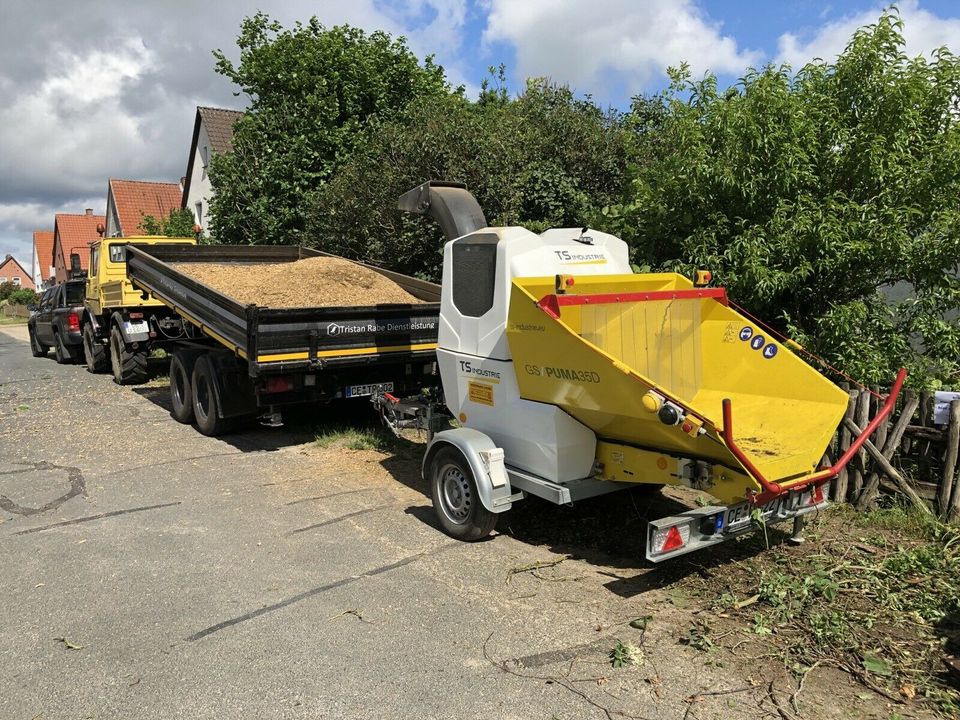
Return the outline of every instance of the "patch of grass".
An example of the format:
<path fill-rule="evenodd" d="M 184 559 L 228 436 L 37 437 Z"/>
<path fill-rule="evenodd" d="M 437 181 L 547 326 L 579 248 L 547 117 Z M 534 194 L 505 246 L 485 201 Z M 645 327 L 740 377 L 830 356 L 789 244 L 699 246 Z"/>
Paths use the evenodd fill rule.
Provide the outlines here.
<path fill-rule="evenodd" d="M 28 318 L 24 317 L 6 316 L 0 315 L 0 326 L 24 325 L 27 324 Z"/>
<path fill-rule="evenodd" d="M 394 447 L 396 442 L 394 437 L 376 429 L 342 426 L 322 429 L 316 436 L 315 443 L 319 448 L 344 447 L 353 450 L 374 450 L 382 452 L 390 452 Z"/>
<path fill-rule="evenodd" d="M 960 646 L 960 530 L 942 525 L 921 512 L 898 505 L 862 514 L 843 506 L 828 513 L 808 535 L 808 543 L 798 548 L 776 546 L 744 562 L 720 566 L 708 580 L 691 578 L 690 583 L 707 583 L 713 587 L 712 608 L 777 653 L 788 667 L 809 667 L 821 662 L 840 667 L 862 682 L 892 697 L 914 697 L 927 700 L 948 716 L 960 715 L 960 692 L 946 680 L 942 660 L 946 648 L 955 652 Z M 710 640 L 703 619 L 681 641 L 697 647 Z"/>
<path fill-rule="evenodd" d="M 609 657 L 611 664 L 615 669 L 629 665 L 639 665 L 643 660 L 643 653 L 639 648 L 630 643 L 624 643 L 618 640 L 615 646 L 609 653 Z"/>

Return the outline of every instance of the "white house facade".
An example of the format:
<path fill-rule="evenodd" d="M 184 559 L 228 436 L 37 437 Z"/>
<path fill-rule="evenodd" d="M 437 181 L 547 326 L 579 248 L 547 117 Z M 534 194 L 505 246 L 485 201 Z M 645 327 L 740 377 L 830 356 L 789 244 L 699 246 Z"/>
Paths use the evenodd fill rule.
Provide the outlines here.
<path fill-rule="evenodd" d="M 209 203 L 214 194 L 209 175 L 209 164 L 214 155 L 232 150 L 233 129 L 234 123 L 244 114 L 238 111 L 200 106 L 197 111 L 186 175 L 184 181 L 182 207 L 190 209 L 196 221 L 206 236 L 209 219 Z"/>

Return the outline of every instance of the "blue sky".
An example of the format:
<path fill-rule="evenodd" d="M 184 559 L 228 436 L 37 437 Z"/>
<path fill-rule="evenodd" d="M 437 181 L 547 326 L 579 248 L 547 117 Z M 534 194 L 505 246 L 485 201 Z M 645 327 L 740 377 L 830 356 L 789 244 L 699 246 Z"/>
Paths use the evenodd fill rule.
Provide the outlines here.
<path fill-rule="evenodd" d="M 0 0 L 0 167 L 0 257 L 10 252 L 29 265 L 33 229 L 52 229 L 56 212 L 104 211 L 108 178 L 177 181 L 185 172 L 195 109 L 198 104 L 242 108 L 244 100 L 233 96 L 231 85 L 213 71 L 212 48 L 236 55 L 235 40 L 242 19 L 260 9 L 287 26 L 316 14 L 325 25 L 345 23 L 406 36 L 417 55 L 435 54 L 454 84 L 463 84 L 475 95 L 489 65 L 506 64 L 511 90 L 518 91 L 528 76 L 544 76 L 594 97 L 601 104 L 624 108 L 634 94 L 656 92 L 666 85 L 665 67 L 688 61 L 695 76 L 716 71 L 722 83 L 734 83 L 747 67 L 785 61 L 797 68 L 813 57 L 835 58 L 858 27 L 875 21 L 888 2 L 805 0 L 238 0 L 198 3 L 193 0 L 33 0 Z M 960 0 L 900 0 L 908 53 L 925 54 L 944 43 L 960 53 Z"/>

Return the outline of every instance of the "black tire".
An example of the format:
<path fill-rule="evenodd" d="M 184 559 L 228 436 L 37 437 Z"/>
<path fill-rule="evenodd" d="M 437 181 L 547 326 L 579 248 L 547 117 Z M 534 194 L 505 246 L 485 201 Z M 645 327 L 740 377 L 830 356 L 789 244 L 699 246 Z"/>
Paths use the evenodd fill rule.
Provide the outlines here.
<path fill-rule="evenodd" d="M 233 430 L 236 424 L 236 418 L 220 418 L 219 402 L 216 390 L 216 372 L 212 363 L 207 355 L 202 355 L 196 359 L 191 377 L 192 395 L 192 402 L 196 427 L 202 434 L 213 437 L 227 433 Z"/>
<path fill-rule="evenodd" d="M 435 512 L 440 523 L 446 533 L 457 539 L 470 542 L 482 539 L 490 535 L 497 523 L 498 516 L 484 507 L 477 492 L 476 483 L 469 465 L 458 450 L 446 446 L 438 451 L 430 466 L 430 477 L 431 495 Z"/>
<path fill-rule="evenodd" d="M 101 373 L 106 372 L 109 366 L 109 360 L 107 356 L 107 351 L 103 344 L 99 343 L 94 336 L 93 327 L 89 322 L 83 329 L 83 350 L 84 358 L 87 370 L 91 373 Z"/>
<path fill-rule="evenodd" d="M 42 345 L 36 337 L 33 327 L 28 327 L 28 332 L 32 356 L 37 358 L 46 357 L 49 349 L 47 346 Z"/>
<path fill-rule="evenodd" d="M 199 353 L 195 351 L 177 351 L 171 359 L 169 372 L 171 404 L 172 408 L 171 413 L 174 419 L 183 424 L 190 424 L 195 420 L 195 414 L 193 405 L 192 378 L 193 371 Z"/>
<path fill-rule="evenodd" d="M 54 332 L 54 351 L 57 364 L 72 364 L 76 362 L 76 356 L 75 351 L 65 345 L 60 332 Z"/>
<path fill-rule="evenodd" d="M 148 374 L 147 354 L 145 351 L 128 349 L 119 328 L 113 326 L 110 337 L 110 353 L 114 382 L 120 385 L 126 385 L 141 384 L 147 380 Z"/>

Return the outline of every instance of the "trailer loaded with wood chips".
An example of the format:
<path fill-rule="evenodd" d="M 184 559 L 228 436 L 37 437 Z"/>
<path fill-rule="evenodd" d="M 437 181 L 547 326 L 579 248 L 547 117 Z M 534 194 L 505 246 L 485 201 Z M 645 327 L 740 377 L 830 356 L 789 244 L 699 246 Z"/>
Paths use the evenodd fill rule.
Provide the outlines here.
<path fill-rule="evenodd" d="M 436 284 L 304 248 L 280 246 L 250 246 L 128 245 L 127 250 L 127 277 L 136 289 L 149 294 L 180 317 L 188 331 L 173 347 L 170 368 L 172 414 L 180 423 L 194 422 L 203 434 L 216 435 L 232 430 L 240 419 L 259 416 L 268 422 L 279 422 L 279 409 L 286 405 L 395 392 L 410 395 L 437 384 L 436 361 L 440 289 Z M 258 286 L 270 304 L 254 300 Z"/>

